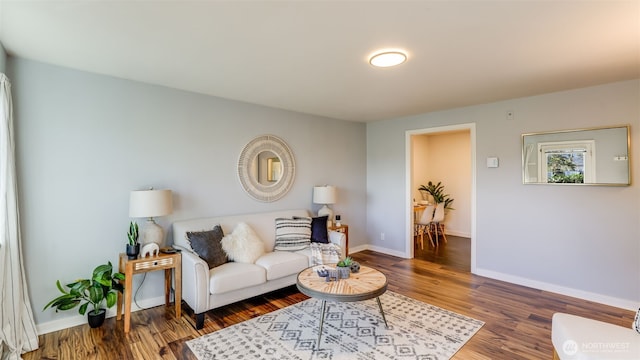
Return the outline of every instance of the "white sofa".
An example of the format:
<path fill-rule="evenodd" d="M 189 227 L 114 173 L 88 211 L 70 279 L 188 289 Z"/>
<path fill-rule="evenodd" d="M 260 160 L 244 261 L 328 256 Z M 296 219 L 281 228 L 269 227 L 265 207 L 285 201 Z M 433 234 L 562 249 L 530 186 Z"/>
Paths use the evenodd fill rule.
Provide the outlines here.
<path fill-rule="evenodd" d="M 297 275 L 302 270 L 312 265 L 311 251 L 309 248 L 295 252 L 283 251 L 273 251 L 275 243 L 275 218 L 310 217 L 308 210 L 299 209 L 250 214 L 205 218 L 173 222 L 173 242 L 175 247 L 182 250 L 182 298 L 194 311 L 197 330 L 204 326 L 204 313 L 209 310 L 295 284 Z M 239 222 L 246 222 L 264 242 L 265 253 L 253 264 L 231 262 L 209 269 L 207 263 L 192 251 L 186 233 L 190 232 L 211 230 L 216 224 L 221 226 L 225 235 L 232 233 Z M 343 233 L 329 231 L 329 241 L 338 245 L 344 252 L 346 239 Z"/>
<path fill-rule="evenodd" d="M 568 314 L 562 313 L 555 313 L 552 318 L 552 342 L 554 349 L 554 359 L 566 360 L 570 359 L 591 360 L 601 359 L 606 360 L 622 359 L 631 360 L 640 360 L 640 335 L 630 327 L 625 327 Z"/>

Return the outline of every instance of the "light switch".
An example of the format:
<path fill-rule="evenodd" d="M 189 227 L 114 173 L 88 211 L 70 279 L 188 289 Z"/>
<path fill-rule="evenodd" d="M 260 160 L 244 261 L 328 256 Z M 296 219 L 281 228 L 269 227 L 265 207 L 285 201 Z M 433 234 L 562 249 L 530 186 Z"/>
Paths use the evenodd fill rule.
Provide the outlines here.
<path fill-rule="evenodd" d="M 498 168 L 499 166 L 499 161 L 498 157 L 488 157 L 487 160 L 487 167 L 490 168 Z"/>

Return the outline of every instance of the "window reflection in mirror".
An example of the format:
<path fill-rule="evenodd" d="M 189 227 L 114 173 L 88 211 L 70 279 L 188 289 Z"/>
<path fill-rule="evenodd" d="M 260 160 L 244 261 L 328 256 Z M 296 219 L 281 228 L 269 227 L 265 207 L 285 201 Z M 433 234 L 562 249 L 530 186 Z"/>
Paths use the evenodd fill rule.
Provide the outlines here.
<path fill-rule="evenodd" d="M 270 151 L 261 151 L 257 156 L 255 160 L 255 167 L 258 181 L 260 184 L 268 186 L 278 182 L 282 175 L 282 168 L 280 159 L 274 152 Z"/>
<path fill-rule="evenodd" d="M 282 173 L 282 168 L 281 164 L 280 159 L 276 157 L 272 157 L 267 159 L 267 181 L 270 182 L 276 182 L 280 180 Z"/>
<path fill-rule="evenodd" d="M 630 185 L 629 156 L 629 126 L 619 126 L 617 127 L 597 128 L 526 134 L 522 136 L 523 182 L 527 184 L 545 183 L 564 184 L 611 185 Z"/>

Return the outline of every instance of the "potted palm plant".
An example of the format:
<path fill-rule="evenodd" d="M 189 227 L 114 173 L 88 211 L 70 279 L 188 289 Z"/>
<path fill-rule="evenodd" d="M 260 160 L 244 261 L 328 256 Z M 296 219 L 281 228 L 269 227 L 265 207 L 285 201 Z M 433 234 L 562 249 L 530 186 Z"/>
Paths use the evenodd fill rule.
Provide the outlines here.
<path fill-rule="evenodd" d="M 424 191 L 430 194 L 433 197 L 435 204 L 444 203 L 444 208 L 450 210 L 455 210 L 451 206 L 454 200 L 448 196 L 451 195 L 444 193 L 444 186 L 439 181 L 436 185 L 430 180 L 427 185 L 421 185 L 418 191 Z"/>
<path fill-rule="evenodd" d="M 57 313 L 60 310 L 70 310 L 80 305 L 79 312 L 82 316 L 86 313 L 89 305 L 93 306 L 88 315 L 88 323 L 93 328 L 101 326 L 105 320 L 106 310 L 103 306 L 106 300 L 106 307 L 111 308 L 116 304 L 118 291 L 122 293 L 124 287 L 121 283 L 125 278 L 124 274 L 119 272 L 113 273 L 113 265 L 109 262 L 106 264 L 100 265 L 94 269 L 91 279 L 79 279 L 63 287 L 58 279 L 56 283 L 57 287 L 62 294 L 51 301 L 44 307 L 43 311 L 49 308 L 55 308 Z"/>

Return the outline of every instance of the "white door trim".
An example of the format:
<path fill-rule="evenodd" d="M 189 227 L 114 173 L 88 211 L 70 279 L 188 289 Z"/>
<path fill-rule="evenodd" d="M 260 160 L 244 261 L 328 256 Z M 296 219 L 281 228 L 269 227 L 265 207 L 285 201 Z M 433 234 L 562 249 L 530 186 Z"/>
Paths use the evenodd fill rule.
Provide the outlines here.
<path fill-rule="evenodd" d="M 460 130 L 470 130 L 471 168 L 471 202 L 470 206 L 471 218 L 471 273 L 476 273 L 476 127 L 475 123 L 462 124 L 419 129 L 413 130 L 407 130 L 405 134 L 405 177 L 406 181 L 405 188 L 406 192 L 405 197 L 406 204 L 405 223 L 406 224 L 405 235 L 406 240 L 405 253 L 407 258 L 414 258 L 413 216 L 412 190 L 413 186 L 412 165 L 412 160 L 411 137 L 415 135 L 429 134 Z"/>

